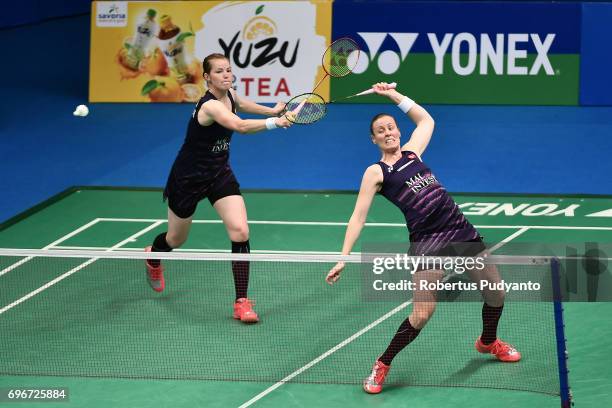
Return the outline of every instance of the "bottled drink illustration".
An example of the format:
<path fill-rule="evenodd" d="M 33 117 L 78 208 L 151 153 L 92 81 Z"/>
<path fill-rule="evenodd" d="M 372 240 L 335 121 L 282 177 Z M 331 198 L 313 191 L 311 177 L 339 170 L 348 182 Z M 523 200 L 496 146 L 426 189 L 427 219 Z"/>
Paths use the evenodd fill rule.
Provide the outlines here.
<path fill-rule="evenodd" d="M 171 72 L 179 83 L 185 83 L 190 81 L 190 75 L 188 69 L 188 64 L 186 54 L 184 48 L 184 39 L 194 34 L 190 33 L 181 33 L 181 29 L 172 22 L 171 17 L 167 15 L 163 15 L 160 19 L 160 30 L 158 36 L 160 47 L 166 59 Z"/>
<path fill-rule="evenodd" d="M 128 49 L 127 55 L 125 59 L 126 64 L 132 69 L 137 70 L 140 62 L 141 62 L 147 53 L 153 38 L 158 29 L 158 24 L 154 21 L 157 13 L 155 9 L 149 9 L 146 14 L 143 20 L 137 25 L 135 33 L 130 44 L 126 44 Z"/>

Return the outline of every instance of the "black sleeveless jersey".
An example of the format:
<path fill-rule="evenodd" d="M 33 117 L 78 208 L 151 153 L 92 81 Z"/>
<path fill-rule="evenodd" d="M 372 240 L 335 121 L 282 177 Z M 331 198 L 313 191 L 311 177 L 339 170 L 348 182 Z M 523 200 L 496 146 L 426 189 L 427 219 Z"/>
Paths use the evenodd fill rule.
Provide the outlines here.
<path fill-rule="evenodd" d="M 197 115 L 202 105 L 209 100 L 217 100 L 213 94 L 207 91 L 205 95 L 199 100 L 189 121 L 185 140 L 175 161 L 172 171 L 177 179 L 188 178 L 192 181 L 196 180 L 203 182 L 211 180 L 228 164 L 230 143 L 233 131 L 222 126 L 216 122 L 204 127 L 198 122 Z M 232 94 L 227 92 L 231 103 L 232 112 L 236 114 L 236 107 Z"/>

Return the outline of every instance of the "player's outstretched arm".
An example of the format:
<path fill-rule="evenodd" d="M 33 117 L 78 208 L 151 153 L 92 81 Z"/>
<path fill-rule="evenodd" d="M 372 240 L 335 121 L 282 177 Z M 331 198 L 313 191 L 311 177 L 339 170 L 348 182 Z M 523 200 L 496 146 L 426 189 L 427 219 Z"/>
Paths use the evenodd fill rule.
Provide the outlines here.
<path fill-rule="evenodd" d="M 239 96 L 234 92 L 230 91 L 235 100 L 237 104 L 237 110 L 241 112 L 256 114 L 267 116 L 279 116 L 283 111 L 285 107 L 285 103 L 279 102 L 273 107 L 269 107 L 264 105 L 258 104 L 252 101 L 247 98 Z"/>
<path fill-rule="evenodd" d="M 198 113 L 198 122 L 204 126 L 209 125 L 213 122 L 217 122 L 222 126 L 226 128 L 243 134 L 254 133 L 264 130 L 270 130 L 278 128 L 289 128 L 293 123 L 289 121 L 286 116 L 278 117 L 273 117 L 265 119 L 242 119 L 233 113 L 222 103 L 216 100 L 209 100 L 203 104 Z"/>
<path fill-rule="evenodd" d="M 372 165 L 365 171 L 354 209 L 346 230 L 342 251 L 342 255 L 349 255 L 355 243 L 359 237 L 366 220 L 368 212 L 374 197 L 383 180 L 382 169 L 377 165 Z M 344 267 L 344 262 L 338 262 L 328 273 L 326 279 L 327 283 L 332 284 L 338 280 Z"/>

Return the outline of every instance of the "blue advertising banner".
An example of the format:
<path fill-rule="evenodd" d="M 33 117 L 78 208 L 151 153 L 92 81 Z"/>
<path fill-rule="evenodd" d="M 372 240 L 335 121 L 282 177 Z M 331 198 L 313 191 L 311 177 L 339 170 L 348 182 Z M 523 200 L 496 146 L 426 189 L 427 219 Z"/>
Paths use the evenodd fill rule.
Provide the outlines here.
<path fill-rule="evenodd" d="M 580 53 L 580 35 L 581 9 L 579 3 L 453 2 L 363 2 L 342 1 L 333 4 L 333 39 L 347 36 L 356 39 L 363 51 L 353 75 L 332 81 L 332 98 L 344 96 L 371 83 L 380 81 L 397 82 L 416 99 L 425 103 L 522 104 L 541 104 L 574 105 L 578 104 Z M 371 102 L 377 100 L 373 97 L 354 98 L 353 102 Z"/>

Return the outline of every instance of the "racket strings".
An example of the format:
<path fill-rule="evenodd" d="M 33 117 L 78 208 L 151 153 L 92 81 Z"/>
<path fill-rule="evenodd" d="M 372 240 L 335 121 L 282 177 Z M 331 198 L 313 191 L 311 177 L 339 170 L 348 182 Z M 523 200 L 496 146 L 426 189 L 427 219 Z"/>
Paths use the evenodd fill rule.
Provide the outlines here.
<path fill-rule="evenodd" d="M 360 51 L 358 45 L 351 38 L 341 38 L 341 39 L 334 41 L 325 52 L 323 59 L 323 68 L 328 74 L 334 77 L 342 77 L 351 73 L 356 66 Z"/>
<path fill-rule="evenodd" d="M 293 98 L 286 104 L 284 113 L 288 120 L 297 124 L 310 124 L 319 120 L 325 116 L 327 111 L 327 107 L 323 98 L 319 95 L 313 92 L 328 75 L 335 77 L 342 77 L 351 73 L 357 64 L 360 52 L 358 45 L 355 41 L 347 37 L 335 41 L 328 47 L 324 53 L 322 61 L 323 68 L 327 74 L 316 85 L 312 92 L 300 95 Z"/>
<path fill-rule="evenodd" d="M 307 94 L 299 95 L 288 102 L 285 109 L 293 115 L 287 116 L 288 119 L 294 123 L 301 124 L 308 124 L 316 122 L 325 116 L 327 108 L 325 102 L 322 97 L 316 94 L 309 93 Z"/>

